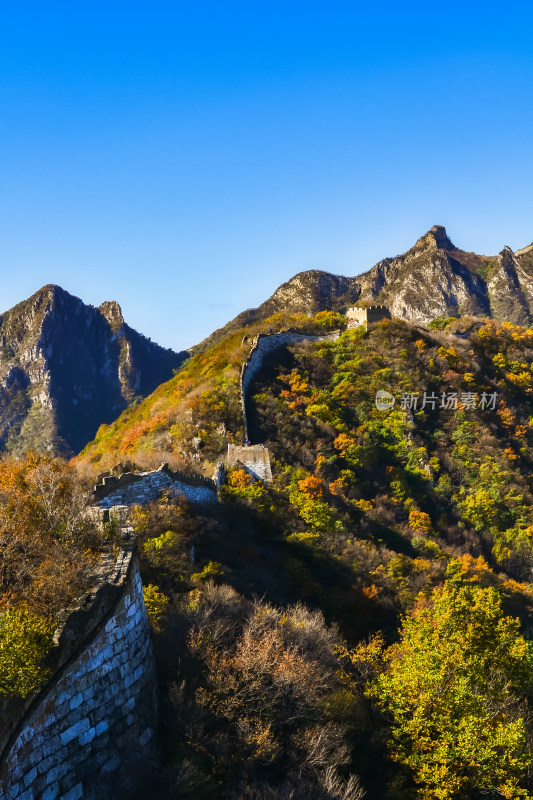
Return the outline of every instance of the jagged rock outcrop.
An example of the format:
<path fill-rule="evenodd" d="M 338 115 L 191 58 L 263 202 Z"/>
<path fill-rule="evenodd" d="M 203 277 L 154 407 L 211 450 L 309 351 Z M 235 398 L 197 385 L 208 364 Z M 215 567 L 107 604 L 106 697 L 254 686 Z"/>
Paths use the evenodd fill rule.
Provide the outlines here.
<path fill-rule="evenodd" d="M 115 301 L 104 301 L 98 308 L 98 309 L 108 322 L 112 330 L 116 334 L 122 330 L 125 323 L 120 305 Z"/>
<path fill-rule="evenodd" d="M 496 263 L 487 282 L 488 291 L 491 302 L 491 310 L 494 317 L 501 319 L 508 319 L 519 324 L 526 325 L 531 321 L 531 312 L 533 305 L 533 282 L 521 267 L 517 258 L 509 247 L 505 247 L 499 255 Z"/>
<path fill-rule="evenodd" d="M 187 355 L 162 348 L 125 324 L 118 302 L 105 302 L 98 309 L 84 303 L 58 286 L 47 285 L 28 299 L 0 316 L 0 447 L 19 453 L 30 448 L 51 453 L 71 454 L 79 451 L 95 434 L 100 424 L 112 421 L 135 397 L 147 395 L 162 382 L 168 379 Z"/>
<path fill-rule="evenodd" d="M 498 256 L 489 257 L 462 250 L 452 243 L 444 227 L 435 225 L 403 255 L 384 259 L 367 272 L 352 278 L 315 270 L 301 272 L 279 287 L 270 298 L 257 308 L 245 310 L 223 328 L 216 331 L 196 349 L 204 349 L 234 330 L 282 311 L 312 314 L 322 310 L 344 311 L 355 303 L 367 302 L 386 305 L 394 316 L 424 324 L 439 316 L 462 315 L 489 316 L 522 324 L 533 323 L 533 244 L 514 253 L 506 246 Z"/>
<path fill-rule="evenodd" d="M 359 300 L 371 300 L 387 306 L 393 316 L 408 319 L 415 322 L 425 323 L 438 316 L 469 314 L 486 316 L 490 314 L 490 304 L 485 282 L 479 273 L 489 260 L 475 254 L 462 251 L 454 246 L 442 226 L 434 226 L 405 255 L 385 259 L 373 267 L 370 271 L 355 279 L 360 287 Z"/>

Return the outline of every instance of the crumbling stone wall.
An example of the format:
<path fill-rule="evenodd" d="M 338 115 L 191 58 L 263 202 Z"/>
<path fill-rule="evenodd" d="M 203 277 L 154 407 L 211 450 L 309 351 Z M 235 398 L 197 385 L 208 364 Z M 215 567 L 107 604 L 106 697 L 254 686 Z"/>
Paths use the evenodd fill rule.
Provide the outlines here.
<path fill-rule="evenodd" d="M 121 798 L 125 789 L 132 788 L 143 766 L 149 766 L 156 721 L 156 685 L 155 666 L 137 561 L 132 552 L 119 555 L 114 587 L 107 584 L 107 592 L 95 594 L 96 612 L 107 607 L 106 598 L 113 597 L 113 587 L 117 590 L 114 605 L 100 620 L 90 640 L 82 650 L 72 655 L 25 712 L 11 733 L 4 731 L 0 761 L 0 797 L 4 800 L 99 800 L 103 798 Z M 86 620 L 83 607 L 69 634 L 76 640 Z M 68 652 L 69 620 L 60 635 L 67 640 L 63 648 Z"/>
<path fill-rule="evenodd" d="M 254 345 L 241 369 L 240 386 L 241 404 L 243 412 L 245 439 L 249 439 L 246 403 L 250 387 L 254 377 L 260 370 L 264 362 L 265 356 L 288 344 L 305 341 L 335 340 L 341 332 L 319 335 L 311 335 L 298 333 L 290 331 L 284 331 L 279 333 L 267 334 L 259 334 Z"/>
<path fill-rule="evenodd" d="M 130 472 L 122 474 L 118 477 L 112 476 L 104 478 L 102 483 L 96 486 L 94 492 L 95 499 L 98 505 L 103 508 L 110 508 L 114 506 L 123 506 L 142 505 L 160 498 L 163 490 L 169 490 L 176 493 L 185 495 L 191 503 L 202 504 L 217 503 L 217 481 L 200 476 L 190 475 L 171 470 L 164 463 L 159 470 L 136 473 Z"/>
<path fill-rule="evenodd" d="M 238 446 L 229 443 L 227 457 L 227 466 L 230 467 L 242 465 L 245 469 L 255 477 L 267 482 L 272 482 L 272 477 L 269 454 L 268 448 L 262 445 Z"/>
<path fill-rule="evenodd" d="M 348 328 L 352 328 L 361 325 L 367 326 L 385 319 L 391 319 L 391 315 L 387 307 L 382 305 L 363 307 L 355 306 L 348 309 L 346 313 Z"/>

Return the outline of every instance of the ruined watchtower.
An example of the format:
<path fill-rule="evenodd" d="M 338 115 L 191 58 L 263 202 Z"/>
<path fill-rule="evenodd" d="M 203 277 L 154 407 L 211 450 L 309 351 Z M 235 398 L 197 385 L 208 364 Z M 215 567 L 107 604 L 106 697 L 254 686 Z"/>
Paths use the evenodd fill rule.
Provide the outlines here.
<path fill-rule="evenodd" d="M 391 315 L 387 307 L 382 305 L 375 305 L 366 307 L 354 306 L 348 309 L 346 313 L 348 323 L 347 327 L 352 328 L 361 325 L 368 327 L 370 325 L 384 319 L 391 319 Z"/>

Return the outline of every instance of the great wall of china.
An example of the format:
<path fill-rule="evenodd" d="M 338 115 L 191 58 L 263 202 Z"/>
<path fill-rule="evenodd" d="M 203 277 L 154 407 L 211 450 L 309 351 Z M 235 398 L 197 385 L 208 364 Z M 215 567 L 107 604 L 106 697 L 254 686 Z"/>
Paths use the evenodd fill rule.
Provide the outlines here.
<path fill-rule="evenodd" d="M 120 506 L 142 505 L 159 498 L 164 490 L 182 494 L 193 504 L 206 504 L 218 502 L 218 488 L 225 478 L 223 465 L 219 464 L 212 479 L 197 475 L 172 470 L 164 463 L 158 470 L 145 472 L 125 472 L 118 476 L 106 475 L 94 489 L 94 505 L 102 510 Z M 262 367 L 268 355 L 286 345 L 304 341 L 333 341 L 340 335 L 339 331 L 326 334 L 312 335 L 288 330 L 270 334 L 260 334 L 253 340 L 251 349 L 241 368 L 239 386 L 245 443 L 241 446 L 229 443 L 225 461 L 227 468 L 240 464 L 258 479 L 268 482 L 272 481 L 272 475 L 268 448 L 263 445 L 249 443 L 249 431 L 247 407 L 250 389 L 254 378 Z"/>
<path fill-rule="evenodd" d="M 157 698 L 155 666 L 137 559 L 132 545 L 122 547 L 115 559 L 110 552 L 102 556 L 102 567 L 91 590 L 76 607 L 65 611 L 48 664 L 52 675 L 40 692 L 25 699 L 14 698 L 0 705 L 0 797 L 4 800 L 100 800 L 104 797 L 120 798 L 124 791 L 134 788 L 143 765 L 149 764 L 157 718 Z M 94 488 L 93 503 L 87 512 L 100 523 L 116 518 L 120 526 L 124 524 L 131 506 L 156 501 L 164 490 L 182 494 L 193 504 L 210 504 L 218 502 L 218 488 L 224 479 L 224 467 L 220 463 L 212 479 L 172 470 L 164 463 L 158 470 L 105 475 Z M 340 332 L 313 336 L 285 330 L 279 333 L 258 335 L 240 371 L 240 390 L 245 436 L 248 440 L 247 402 L 251 385 L 267 355 L 285 345 L 303 341 L 334 340 Z M 241 446 L 229 444 L 226 466 L 241 464 L 258 478 L 268 482 L 272 477 L 268 447 L 250 444 Z"/>
<path fill-rule="evenodd" d="M 247 406 L 250 390 L 253 380 L 263 366 L 265 359 L 268 355 L 286 345 L 304 341 L 332 341 L 339 337 L 340 332 L 336 331 L 328 334 L 316 335 L 304 334 L 288 330 L 277 333 L 267 334 L 259 334 L 255 340 L 248 356 L 242 366 L 240 376 L 240 395 L 243 417 L 245 442 L 249 442 L 249 430 Z M 227 466 L 230 467 L 239 462 L 251 473 L 260 479 L 268 482 L 272 480 L 272 475 L 268 448 L 263 445 L 255 445 L 250 443 L 243 446 L 228 445 Z"/>
<path fill-rule="evenodd" d="M 52 676 L 40 692 L 25 699 L 15 698 L 4 701 L 0 709 L 0 797 L 4 800 L 99 800 L 105 797 L 120 798 L 124 790 L 134 787 L 144 765 L 150 763 L 157 718 L 156 672 L 140 576 L 134 547 L 122 547 L 116 558 L 109 552 L 102 558 L 102 567 L 95 584 L 76 607 L 65 612 L 64 619 L 54 638 L 55 645 L 47 660 Z"/>

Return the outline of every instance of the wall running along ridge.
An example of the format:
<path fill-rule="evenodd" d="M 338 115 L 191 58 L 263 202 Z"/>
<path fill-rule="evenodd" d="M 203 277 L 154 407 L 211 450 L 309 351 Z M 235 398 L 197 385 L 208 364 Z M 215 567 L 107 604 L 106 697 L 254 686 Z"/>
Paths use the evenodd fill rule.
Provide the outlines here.
<path fill-rule="evenodd" d="M 249 441 L 249 434 L 246 403 L 252 381 L 263 365 L 266 356 L 285 345 L 303 341 L 333 341 L 339 337 L 339 331 L 328 334 L 318 335 L 310 335 L 286 331 L 273 334 L 259 334 L 246 360 L 242 365 L 240 377 L 240 394 L 244 425 L 245 440 Z M 272 475 L 268 448 L 262 445 L 249 445 L 242 447 L 228 444 L 227 463 L 228 467 L 235 466 L 239 462 L 254 476 L 268 482 L 272 481 Z"/>
<path fill-rule="evenodd" d="M 290 331 L 284 331 L 279 333 L 267 334 L 259 334 L 246 360 L 242 365 L 240 377 L 240 386 L 241 404 L 243 412 L 245 439 L 249 439 L 246 405 L 247 396 L 253 379 L 262 367 L 264 362 L 265 356 L 288 344 L 304 341 L 332 341 L 340 337 L 340 332 L 336 331 L 330 334 L 312 335 L 297 333 Z"/>
<path fill-rule="evenodd" d="M 144 505 L 160 498 L 163 491 L 170 491 L 176 494 L 183 494 L 192 504 L 209 504 L 218 502 L 218 488 L 224 480 L 224 467 L 219 463 L 212 479 L 171 470 L 167 464 L 163 464 L 158 470 L 138 473 L 126 472 L 119 476 L 105 475 L 100 483 L 94 487 L 94 499 L 99 509 L 109 509 L 120 506 Z M 304 341 L 320 341 L 335 340 L 341 332 L 319 335 L 311 335 L 288 331 L 278 333 L 258 335 L 246 360 L 241 367 L 240 380 L 240 394 L 244 425 L 245 439 L 248 440 L 248 426 L 246 406 L 246 400 L 253 379 L 262 366 L 266 355 L 288 344 Z M 272 480 L 269 452 L 264 445 L 240 446 L 229 444 L 226 463 L 230 467 L 240 463 L 257 478 L 268 482 Z"/>
<path fill-rule="evenodd" d="M 207 478 L 200 476 L 190 475 L 169 469 L 164 463 L 158 470 L 138 473 L 129 472 L 123 474 L 119 477 L 109 476 L 105 477 L 102 483 L 94 487 L 94 495 L 98 505 L 102 508 L 110 508 L 114 506 L 122 506 L 143 505 L 160 498 L 163 490 L 171 491 L 176 494 L 182 494 L 193 504 L 209 504 L 218 502 L 217 487 L 217 480 Z"/>
<path fill-rule="evenodd" d="M 145 767 L 151 762 L 157 709 L 155 665 L 137 561 L 133 551 L 120 552 L 113 578 L 98 588 L 89 608 L 81 608 L 69 615 L 62 630 L 57 650 L 65 651 L 74 650 L 44 689 L 27 707 L 16 725 L 4 726 L 0 736 L 0 797 L 4 800 L 98 800 L 122 798 L 123 791 L 134 787 Z M 93 629 L 91 639 L 80 648 L 78 641 L 88 627 Z M 16 705 L 7 714 L 12 723 Z"/>

